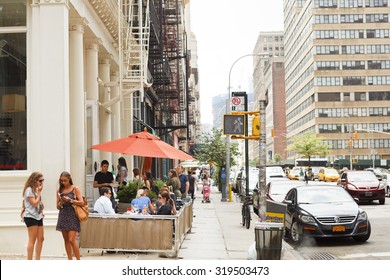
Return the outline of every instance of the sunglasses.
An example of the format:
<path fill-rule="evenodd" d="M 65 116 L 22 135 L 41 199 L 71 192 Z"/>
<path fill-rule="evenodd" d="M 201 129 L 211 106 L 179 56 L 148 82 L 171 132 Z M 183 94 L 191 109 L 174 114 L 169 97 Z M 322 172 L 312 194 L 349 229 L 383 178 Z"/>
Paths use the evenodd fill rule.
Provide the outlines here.
<path fill-rule="evenodd" d="M 40 179 L 40 180 L 37 181 L 41 183 L 44 182 L 44 179 Z"/>

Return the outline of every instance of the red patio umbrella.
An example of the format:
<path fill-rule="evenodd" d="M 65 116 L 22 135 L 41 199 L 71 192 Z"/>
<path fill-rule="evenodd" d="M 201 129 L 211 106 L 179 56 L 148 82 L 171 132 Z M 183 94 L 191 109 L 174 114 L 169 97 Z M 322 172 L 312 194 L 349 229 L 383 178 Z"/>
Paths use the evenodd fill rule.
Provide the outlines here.
<path fill-rule="evenodd" d="M 145 130 L 145 131 L 132 134 L 127 137 L 91 146 L 91 149 L 127 154 L 145 157 L 167 158 L 172 159 L 191 160 L 195 159 L 193 157 L 161 140 L 160 138 L 149 133 Z"/>

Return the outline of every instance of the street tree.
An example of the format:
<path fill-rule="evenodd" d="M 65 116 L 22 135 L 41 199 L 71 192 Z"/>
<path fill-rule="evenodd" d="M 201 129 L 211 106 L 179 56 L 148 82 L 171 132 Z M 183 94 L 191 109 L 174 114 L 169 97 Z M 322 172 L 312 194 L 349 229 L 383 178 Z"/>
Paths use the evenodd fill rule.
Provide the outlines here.
<path fill-rule="evenodd" d="M 324 142 L 325 138 L 318 136 L 313 132 L 309 132 L 307 133 L 293 137 L 292 144 L 288 148 L 289 151 L 294 151 L 301 156 L 308 159 L 310 167 L 310 159 L 315 156 L 325 156 L 330 153 L 329 149 L 326 143 Z"/>
<path fill-rule="evenodd" d="M 207 162 L 211 161 L 215 162 L 218 167 L 226 166 L 226 146 L 225 139 L 226 139 L 221 130 L 214 128 L 211 133 L 206 133 L 202 135 L 202 143 L 199 148 L 195 150 L 195 157 L 198 161 L 203 162 Z M 232 166 L 236 165 L 235 157 L 239 155 L 238 144 L 232 143 L 230 146 L 230 165 Z"/>
<path fill-rule="evenodd" d="M 276 164 L 279 164 L 281 162 L 282 158 L 280 154 L 276 153 L 275 152 L 274 159 Z"/>

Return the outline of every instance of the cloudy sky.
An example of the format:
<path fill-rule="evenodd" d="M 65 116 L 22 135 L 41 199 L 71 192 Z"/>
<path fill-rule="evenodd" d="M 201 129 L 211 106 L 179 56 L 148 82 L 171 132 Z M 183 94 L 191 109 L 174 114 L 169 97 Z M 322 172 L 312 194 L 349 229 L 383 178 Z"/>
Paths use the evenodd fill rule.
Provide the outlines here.
<path fill-rule="evenodd" d="M 202 123 L 211 123 L 212 118 L 211 109 L 211 96 L 222 94 L 226 94 L 227 99 L 228 95 L 229 72 L 234 62 L 239 58 L 244 55 L 253 53 L 257 38 L 260 31 L 279 31 L 283 30 L 283 0 L 191 0 L 191 29 L 195 33 L 198 44 L 198 63 L 200 78 L 200 87 L 202 112 Z M 232 69 L 230 80 L 232 91 L 237 90 L 248 91 L 251 79 L 252 65 L 252 57 L 246 57 L 238 61 Z"/>

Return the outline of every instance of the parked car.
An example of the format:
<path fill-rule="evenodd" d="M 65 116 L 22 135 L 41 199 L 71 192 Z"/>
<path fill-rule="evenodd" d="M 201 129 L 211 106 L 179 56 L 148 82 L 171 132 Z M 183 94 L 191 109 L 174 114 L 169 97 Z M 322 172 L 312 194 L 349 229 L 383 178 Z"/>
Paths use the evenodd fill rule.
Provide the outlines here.
<path fill-rule="evenodd" d="M 342 188 L 326 185 L 314 186 L 310 186 L 293 187 L 287 194 L 283 203 L 287 204 L 287 209 L 285 219 L 285 224 L 286 236 L 291 239 L 294 243 L 298 244 L 307 236 L 315 238 L 344 237 L 351 237 L 358 242 L 365 242 L 370 238 L 371 230 L 367 213 L 360 209 L 352 197 Z"/>
<path fill-rule="evenodd" d="M 280 179 L 278 180 L 273 180 L 267 183 L 266 190 L 266 198 L 270 200 L 278 202 L 282 202 L 284 199 L 286 195 L 291 188 L 301 186 L 306 186 L 305 182 L 301 181 L 292 181 L 284 179 Z"/>
<path fill-rule="evenodd" d="M 237 174 L 235 186 L 236 186 L 236 192 L 241 195 L 245 195 L 246 193 L 246 174 L 245 170 L 240 170 L 238 174 Z M 254 167 L 250 167 L 252 168 L 249 168 L 249 193 L 252 194 L 253 189 L 255 189 L 258 182 L 259 174 L 259 169 Z"/>
<path fill-rule="evenodd" d="M 321 168 L 322 167 L 312 167 L 312 177 L 309 179 L 313 181 L 317 179 L 318 181 L 318 173 Z"/>
<path fill-rule="evenodd" d="M 318 172 L 318 181 L 330 181 L 335 182 L 339 180 L 340 178 L 340 176 L 336 169 L 330 168 L 321 168 Z"/>
<path fill-rule="evenodd" d="M 364 169 L 370 171 L 374 173 L 378 179 L 382 179 L 382 182 L 385 186 L 386 193 L 389 198 L 390 196 L 390 171 L 386 169 L 382 168 L 368 168 Z"/>
<path fill-rule="evenodd" d="M 381 205 L 385 204 L 385 189 L 386 185 L 375 176 L 373 172 L 369 171 L 345 171 L 341 176 L 336 185 L 343 187 L 352 197 L 356 198 L 360 201 L 371 201 L 378 200 Z"/>
<path fill-rule="evenodd" d="M 273 177 L 275 178 L 266 178 L 266 200 L 269 200 L 277 202 L 281 202 L 284 198 L 286 194 L 293 186 L 306 184 L 301 181 L 291 181 L 287 178 Z M 256 187 L 253 191 L 252 195 L 252 199 L 253 209 L 255 214 L 259 215 L 260 203 L 260 190 L 257 184 Z"/>
<path fill-rule="evenodd" d="M 269 178 L 285 178 L 287 177 L 281 166 L 267 166 L 266 169 L 266 177 Z"/>
<path fill-rule="evenodd" d="M 289 173 L 287 177 L 291 180 L 299 180 L 300 176 L 300 170 L 298 169 L 292 169 Z"/>

